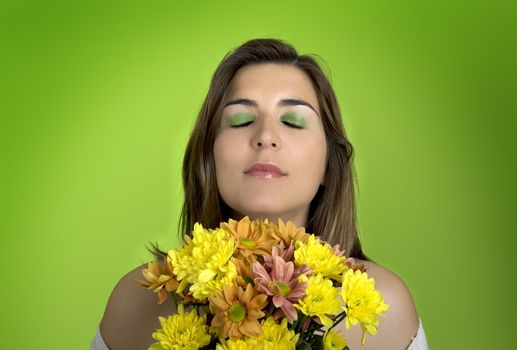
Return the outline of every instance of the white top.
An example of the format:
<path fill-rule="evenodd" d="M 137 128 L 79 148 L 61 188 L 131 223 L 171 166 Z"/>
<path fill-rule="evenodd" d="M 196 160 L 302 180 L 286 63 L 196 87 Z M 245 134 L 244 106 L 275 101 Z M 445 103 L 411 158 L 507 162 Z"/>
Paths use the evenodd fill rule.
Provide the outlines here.
<path fill-rule="evenodd" d="M 421 320 L 419 318 L 419 327 L 416 336 L 412 338 L 412 342 L 406 350 L 429 350 L 425 333 L 422 324 Z M 110 350 L 104 341 L 100 333 L 100 330 L 98 326 L 95 337 L 91 345 L 91 350 Z"/>
<path fill-rule="evenodd" d="M 101 328 L 97 327 L 96 335 L 91 344 L 91 350 L 110 350 L 103 339 L 100 333 L 100 329 Z"/>
<path fill-rule="evenodd" d="M 412 341 L 407 350 L 429 350 L 425 333 L 423 327 L 421 319 L 419 317 L 419 325 L 416 336 L 412 337 Z"/>

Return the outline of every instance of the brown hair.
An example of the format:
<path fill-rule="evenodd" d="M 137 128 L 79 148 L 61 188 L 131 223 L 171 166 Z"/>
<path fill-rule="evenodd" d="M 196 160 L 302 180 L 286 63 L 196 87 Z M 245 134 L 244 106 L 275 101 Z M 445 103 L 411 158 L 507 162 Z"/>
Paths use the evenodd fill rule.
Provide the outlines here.
<path fill-rule="evenodd" d="M 371 261 L 362 251 L 357 229 L 354 184 L 353 147 L 346 136 L 337 99 L 330 83 L 313 55 L 299 55 L 293 46 L 281 40 L 273 39 L 252 39 L 228 53 L 223 59 L 213 75 L 207 95 L 204 101 L 188 143 L 183 162 L 183 182 L 185 198 L 179 224 L 180 233 L 189 235 L 195 222 L 199 222 L 205 227 L 217 227 L 221 221 L 228 221 L 230 209 L 223 201 L 218 193 L 213 152 L 213 145 L 225 98 L 233 78 L 239 69 L 247 65 L 265 63 L 287 64 L 298 68 L 308 75 L 317 94 L 320 112 L 327 140 L 328 158 L 324 181 L 325 185 L 320 187 L 311 203 L 306 228 L 307 232 L 316 233 L 331 244 L 338 244 L 345 249 L 345 255 Z"/>

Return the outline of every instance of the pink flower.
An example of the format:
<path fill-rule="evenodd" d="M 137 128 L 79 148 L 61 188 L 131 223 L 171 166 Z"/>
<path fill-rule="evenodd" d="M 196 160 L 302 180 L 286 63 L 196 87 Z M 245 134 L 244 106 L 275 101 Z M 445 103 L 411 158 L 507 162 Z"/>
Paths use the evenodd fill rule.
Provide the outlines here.
<path fill-rule="evenodd" d="M 305 296 L 305 291 L 309 282 L 299 282 L 298 277 L 302 274 L 308 274 L 311 270 L 305 265 L 295 267 L 292 261 L 286 262 L 281 256 L 273 255 L 271 263 L 271 272 L 268 272 L 258 261 L 253 264 L 253 272 L 255 276 L 254 282 L 257 289 L 261 290 L 271 297 L 275 307 L 280 308 L 287 318 L 291 323 L 297 319 L 297 312 L 293 305 L 296 301 Z"/>
<path fill-rule="evenodd" d="M 333 247 L 333 249 L 334 253 L 338 256 L 343 256 L 345 251 L 344 250 L 340 250 L 340 245 L 338 244 Z M 353 258 L 349 258 L 352 259 L 353 262 Z"/>
<path fill-rule="evenodd" d="M 267 268 L 272 269 L 273 259 L 273 257 L 278 256 L 282 258 L 285 262 L 293 261 L 294 255 L 294 246 L 292 242 L 290 244 L 288 248 L 286 249 L 283 241 L 282 241 L 279 246 L 273 246 L 272 249 L 272 254 L 271 256 L 265 255 L 264 258 L 265 264 L 264 264 Z"/>

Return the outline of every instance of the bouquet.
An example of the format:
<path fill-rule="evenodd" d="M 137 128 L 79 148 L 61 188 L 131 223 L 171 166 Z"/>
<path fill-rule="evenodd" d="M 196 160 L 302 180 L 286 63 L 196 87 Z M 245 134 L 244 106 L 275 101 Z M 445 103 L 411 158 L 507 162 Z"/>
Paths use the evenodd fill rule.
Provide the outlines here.
<path fill-rule="evenodd" d="M 262 220 L 251 221 L 247 216 L 239 221 L 231 220 L 221 223 L 218 229 L 206 229 L 196 222 L 191 237 L 185 235 L 183 245 L 178 249 L 170 250 L 163 261 L 151 261 L 143 272 L 145 281 L 140 281 L 141 285 L 156 292 L 160 304 L 169 297 L 176 307 L 176 312 L 168 317 L 159 317 L 161 328 L 151 335 L 157 341 L 148 349 L 214 349 L 218 350 L 271 349 L 348 349 L 346 341 L 334 327 L 344 320 L 346 329 L 359 323 L 362 329 L 362 341 L 364 345 L 366 332 L 375 336 L 379 322 L 377 318 L 390 307 L 384 303 L 379 291 L 375 289 L 373 279 L 368 277 L 365 267 L 344 256 L 338 245 L 333 247 L 316 235 L 307 233 L 303 227 L 298 227 L 289 221 L 285 223 L 280 219 L 277 224 Z"/>

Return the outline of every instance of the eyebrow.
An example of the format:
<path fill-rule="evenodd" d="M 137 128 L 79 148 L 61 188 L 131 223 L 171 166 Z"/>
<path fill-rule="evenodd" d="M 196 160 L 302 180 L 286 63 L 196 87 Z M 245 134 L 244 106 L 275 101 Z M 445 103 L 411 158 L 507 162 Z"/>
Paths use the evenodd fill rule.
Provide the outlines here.
<path fill-rule="evenodd" d="M 279 101 L 278 104 L 280 106 L 292 106 L 301 105 L 306 106 L 310 108 L 319 116 L 319 114 L 313 106 L 309 103 L 305 101 L 300 99 L 291 98 L 287 98 Z M 257 102 L 254 100 L 243 98 L 238 98 L 228 102 L 223 106 L 226 107 L 232 105 L 240 104 L 243 105 L 247 106 L 256 107 L 258 106 Z"/>

